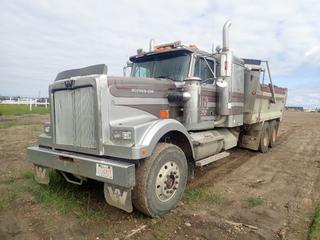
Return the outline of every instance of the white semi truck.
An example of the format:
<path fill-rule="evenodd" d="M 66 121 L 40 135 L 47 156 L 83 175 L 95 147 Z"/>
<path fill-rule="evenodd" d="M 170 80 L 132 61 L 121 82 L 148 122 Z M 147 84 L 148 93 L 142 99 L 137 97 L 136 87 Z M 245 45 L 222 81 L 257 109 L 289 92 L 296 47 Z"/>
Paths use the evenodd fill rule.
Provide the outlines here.
<path fill-rule="evenodd" d="M 103 64 L 61 72 L 49 88 L 51 111 L 50 116 L 51 122 L 44 125 L 44 133 L 39 136 L 38 146 L 28 147 L 28 160 L 34 164 L 35 178 L 39 183 L 48 184 L 50 179 L 50 172 L 54 170 L 59 171 L 67 181 L 76 184 L 82 184 L 87 178 L 103 182 L 106 201 L 111 205 L 130 212 L 135 208 L 150 216 L 161 216 L 176 207 L 184 192 L 188 178 L 193 176 L 196 167 L 203 166 L 229 155 L 228 149 L 239 147 L 266 152 L 275 145 L 279 126 L 283 113 L 288 89 L 277 87 L 272 83 L 268 62 L 254 59 L 243 59 L 235 56 L 229 47 L 229 29 L 231 24 L 228 20 L 223 27 L 223 46 L 212 53 L 201 51 L 194 45 L 183 45 L 180 41 L 156 46 L 151 40 L 149 51 L 137 50 L 137 54 L 131 57 L 127 65 L 131 67 L 131 77 L 116 77 L 107 75 L 107 66 Z M 265 74 L 270 83 L 264 85 Z"/>

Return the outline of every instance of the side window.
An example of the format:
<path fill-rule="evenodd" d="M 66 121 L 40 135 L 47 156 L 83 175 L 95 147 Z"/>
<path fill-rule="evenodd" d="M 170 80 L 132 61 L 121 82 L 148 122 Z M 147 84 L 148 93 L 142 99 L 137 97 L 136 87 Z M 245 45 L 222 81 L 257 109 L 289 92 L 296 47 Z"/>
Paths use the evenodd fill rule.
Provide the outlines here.
<path fill-rule="evenodd" d="M 214 70 L 215 72 L 214 63 L 215 62 L 206 59 L 206 61 L 202 58 L 197 58 L 195 65 L 194 74 L 195 77 L 200 77 L 202 81 L 206 81 L 209 83 L 213 83 L 213 80 L 214 76 L 211 71 L 210 69 L 211 68 L 213 72 Z M 209 63 L 209 66 L 208 65 Z M 210 66 L 210 68 L 209 67 Z"/>

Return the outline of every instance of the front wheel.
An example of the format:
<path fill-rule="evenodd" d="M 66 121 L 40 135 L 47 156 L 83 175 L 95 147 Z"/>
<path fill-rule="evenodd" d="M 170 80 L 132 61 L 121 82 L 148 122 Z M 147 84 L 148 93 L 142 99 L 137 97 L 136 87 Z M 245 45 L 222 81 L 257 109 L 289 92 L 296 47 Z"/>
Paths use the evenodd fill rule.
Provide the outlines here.
<path fill-rule="evenodd" d="M 166 143 L 159 143 L 150 157 L 142 161 L 140 166 L 136 169 L 136 185 L 133 190 L 133 206 L 140 211 L 152 217 L 158 216 L 162 216 L 171 210 L 174 209 L 180 200 L 186 187 L 188 170 L 187 160 L 183 151 L 175 145 Z"/>

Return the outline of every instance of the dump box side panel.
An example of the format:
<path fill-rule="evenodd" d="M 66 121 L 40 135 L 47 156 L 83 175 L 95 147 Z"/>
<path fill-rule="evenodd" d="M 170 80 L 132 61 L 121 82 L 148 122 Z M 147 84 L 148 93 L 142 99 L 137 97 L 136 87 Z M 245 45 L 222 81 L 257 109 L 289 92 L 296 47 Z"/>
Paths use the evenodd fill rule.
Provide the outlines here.
<path fill-rule="evenodd" d="M 287 89 L 274 86 L 275 95 L 276 103 L 271 102 L 272 98 L 271 90 L 269 85 L 263 84 L 260 83 L 260 75 L 261 71 L 255 70 L 246 70 L 245 77 L 245 92 L 244 115 L 244 124 L 253 124 L 273 119 L 279 119 L 281 120 L 285 105 L 287 96 Z"/>

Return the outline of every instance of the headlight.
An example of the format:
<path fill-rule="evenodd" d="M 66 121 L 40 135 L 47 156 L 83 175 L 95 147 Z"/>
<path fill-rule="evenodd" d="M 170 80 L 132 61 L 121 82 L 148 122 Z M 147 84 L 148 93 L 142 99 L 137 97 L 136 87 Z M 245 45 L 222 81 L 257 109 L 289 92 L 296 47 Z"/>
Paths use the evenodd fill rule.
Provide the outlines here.
<path fill-rule="evenodd" d="M 127 129 L 125 130 L 112 130 L 112 138 L 115 140 L 132 140 L 132 137 L 133 135 L 131 130 L 127 130 Z"/>
<path fill-rule="evenodd" d="M 45 123 L 44 126 L 44 132 L 49 135 L 51 132 L 51 127 L 50 123 Z"/>

